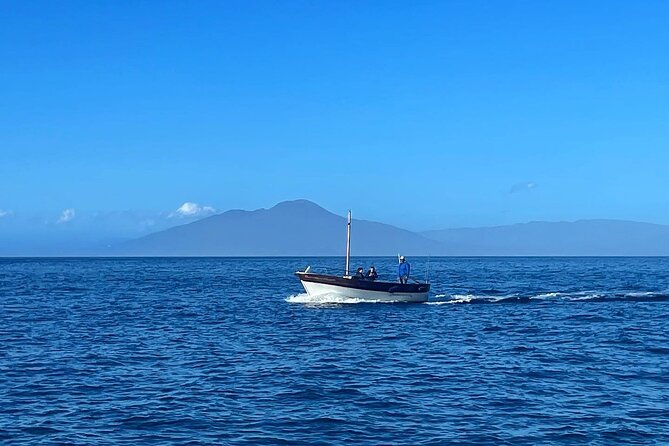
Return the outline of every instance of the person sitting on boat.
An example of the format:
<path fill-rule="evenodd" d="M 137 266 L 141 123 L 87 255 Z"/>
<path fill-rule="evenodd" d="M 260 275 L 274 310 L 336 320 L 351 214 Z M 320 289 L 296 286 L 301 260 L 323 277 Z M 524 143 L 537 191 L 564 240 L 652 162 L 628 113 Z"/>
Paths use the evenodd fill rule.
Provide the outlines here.
<path fill-rule="evenodd" d="M 408 283 L 408 281 L 410 274 L 410 264 L 406 260 L 404 256 L 400 256 L 399 261 L 398 272 L 398 276 L 400 283 L 404 284 Z"/>
<path fill-rule="evenodd" d="M 353 277 L 357 279 L 364 280 L 365 278 L 364 271 L 362 267 L 358 267 L 355 276 Z"/>
<path fill-rule="evenodd" d="M 369 270 L 367 273 L 367 279 L 370 280 L 374 281 L 375 280 L 378 278 L 378 274 L 376 271 L 374 266 L 370 266 Z"/>

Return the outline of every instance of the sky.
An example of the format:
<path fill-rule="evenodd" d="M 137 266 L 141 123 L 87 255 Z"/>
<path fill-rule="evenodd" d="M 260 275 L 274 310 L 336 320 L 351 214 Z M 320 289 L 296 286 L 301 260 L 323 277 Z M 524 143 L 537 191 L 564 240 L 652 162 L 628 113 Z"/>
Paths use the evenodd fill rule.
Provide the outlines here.
<path fill-rule="evenodd" d="M 122 237 L 233 208 L 250 209 L 269 207 L 283 200 L 306 198 L 342 216 L 349 207 L 356 217 L 381 221 L 414 230 L 507 224 L 537 220 L 620 219 L 669 224 L 669 26 L 669 1 L 550 1 L 521 1 L 224 1 L 67 1 L 3 1 L 0 8 L 0 230 L 17 237 L 30 233 L 61 234 L 68 225 L 95 236 Z"/>

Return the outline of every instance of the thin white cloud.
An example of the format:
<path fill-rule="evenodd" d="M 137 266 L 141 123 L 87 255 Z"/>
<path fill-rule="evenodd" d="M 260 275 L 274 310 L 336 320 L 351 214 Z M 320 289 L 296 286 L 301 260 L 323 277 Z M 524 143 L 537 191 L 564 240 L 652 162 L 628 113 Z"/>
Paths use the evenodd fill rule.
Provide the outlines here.
<path fill-rule="evenodd" d="M 6 217 L 10 217 L 13 216 L 13 211 L 9 210 L 6 210 L 0 209 L 0 218 Z"/>
<path fill-rule="evenodd" d="M 58 224 L 60 224 L 68 222 L 74 219 L 76 215 L 75 211 L 73 208 L 69 208 L 64 210 L 61 214 L 61 215 L 57 221 Z"/>
<path fill-rule="evenodd" d="M 216 209 L 210 206 L 200 206 L 199 204 L 191 202 L 185 202 L 175 211 L 169 214 L 169 218 L 179 217 L 183 218 L 190 217 L 197 217 L 209 215 L 215 213 Z"/>
<path fill-rule="evenodd" d="M 536 188 L 537 184 L 533 182 L 524 182 L 522 183 L 518 183 L 513 185 L 510 190 L 509 193 L 511 194 L 524 191 L 529 191 Z"/>

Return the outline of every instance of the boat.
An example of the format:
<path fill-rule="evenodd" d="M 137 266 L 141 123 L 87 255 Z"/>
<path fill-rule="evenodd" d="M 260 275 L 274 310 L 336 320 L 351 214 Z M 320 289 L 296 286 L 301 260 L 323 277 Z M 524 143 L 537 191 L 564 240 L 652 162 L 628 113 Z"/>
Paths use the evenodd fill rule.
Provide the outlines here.
<path fill-rule="evenodd" d="M 346 249 L 345 270 L 342 276 L 312 273 L 309 266 L 303 271 L 299 271 L 295 273 L 309 297 L 328 295 L 353 299 L 360 301 L 379 302 L 427 302 L 431 284 L 426 282 L 404 283 L 359 279 L 351 275 L 349 270 L 350 262 L 351 218 L 351 213 L 349 209 L 347 217 L 347 230 Z"/>

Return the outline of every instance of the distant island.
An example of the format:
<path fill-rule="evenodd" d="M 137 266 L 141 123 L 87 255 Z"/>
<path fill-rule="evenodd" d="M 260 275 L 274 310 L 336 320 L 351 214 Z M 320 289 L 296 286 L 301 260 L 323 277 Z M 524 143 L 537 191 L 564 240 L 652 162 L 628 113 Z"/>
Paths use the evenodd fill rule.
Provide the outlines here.
<path fill-rule="evenodd" d="M 573 222 L 534 222 L 494 227 L 445 229 L 436 231 L 414 232 L 378 222 L 354 219 L 352 250 L 358 256 L 387 256 L 401 252 L 407 255 L 458 256 L 669 256 L 669 226 L 616 220 L 581 220 Z M 109 247 L 102 255 L 157 256 L 328 256 L 343 255 L 345 243 L 345 217 L 331 212 L 308 200 L 294 200 L 280 203 L 271 208 L 251 211 L 231 210 L 187 224 L 177 226 Z"/>

